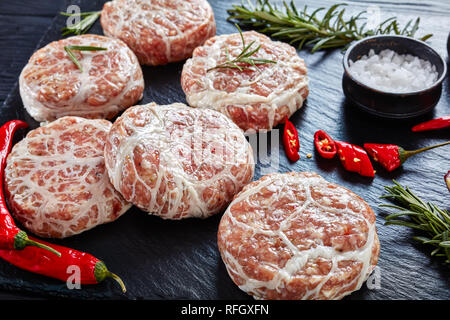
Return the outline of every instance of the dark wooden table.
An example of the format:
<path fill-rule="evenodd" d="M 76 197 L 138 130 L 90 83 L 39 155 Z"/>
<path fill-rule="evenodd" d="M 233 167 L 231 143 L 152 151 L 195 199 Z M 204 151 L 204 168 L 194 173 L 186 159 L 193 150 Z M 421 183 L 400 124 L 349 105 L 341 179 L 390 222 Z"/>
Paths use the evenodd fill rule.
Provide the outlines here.
<path fill-rule="evenodd" d="M 341 53 L 337 51 L 321 52 L 313 55 L 301 50 L 301 55 L 307 63 L 311 77 L 311 92 L 305 107 L 293 116 L 293 121 L 300 130 L 302 141 L 302 161 L 295 165 L 290 165 L 285 159 L 281 159 L 281 171 L 296 170 L 309 170 L 316 171 L 332 181 L 340 183 L 358 193 L 376 209 L 383 185 L 388 183 L 394 178 L 413 187 L 422 195 L 448 209 L 449 205 L 449 195 L 443 184 L 442 173 L 450 168 L 450 151 L 431 152 L 426 156 L 411 160 L 406 168 L 392 175 L 381 173 L 373 183 L 344 171 L 339 165 L 330 165 L 318 159 L 305 160 L 305 153 L 315 153 L 309 140 L 313 132 L 323 123 L 336 137 L 360 144 L 378 139 L 385 143 L 397 143 L 409 148 L 431 144 L 449 138 L 449 131 L 419 135 L 413 138 L 404 134 L 410 124 L 382 121 L 376 122 L 372 118 L 349 107 L 343 96 L 340 85 L 341 63 Z M 377 223 L 382 247 L 380 261 L 383 289 L 378 292 L 363 291 L 350 296 L 357 299 L 450 299 L 449 271 L 438 261 L 429 258 L 427 248 L 413 243 L 410 239 L 411 231 L 400 228 L 383 226 L 382 211 L 376 210 Z M 16 0 L 12 1 L 0 1 L 0 103 L 1 106 L 16 82 L 20 72 L 35 49 L 41 38 L 52 24 L 59 11 L 65 11 L 68 2 L 63 0 Z M 382 17 L 396 15 L 401 22 L 420 16 L 423 33 L 435 33 L 430 43 L 442 56 L 447 57 L 446 42 L 450 27 L 450 1 L 439 0 L 417 1 L 379 1 L 348 1 L 350 10 L 363 10 L 374 4 L 380 7 Z M 208 298 L 205 294 L 210 291 L 217 297 L 231 298 L 233 294 L 223 295 L 215 292 L 214 286 L 234 287 L 226 277 L 212 245 L 212 251 L 207 248 L 202 254 L 213 257 L 211 267 L 221 275 L 215 283 L 206 283 L 201 298 Z M 233 26 L 225 23 L 225 9 L 231 6 L 232 1 L 210 0 L 219 20 L 218 34 L 233 32 Z M 442 97 L 435 111 L 422 119 L 450 114 L 450 91 L 447 77 L 444 85 Z M 24 293 L 16 291 L 0 291 L 0 299 L 34 299 L 43 298 L 38 294 Z M 328 0 L 310 1 L 296 0 L 299 6 L 308 1 L 309 7 L 329 6 L 334 2 Z M 205 223 L 205 235 L 214 234 L 217 217 Z M 140 216 L 136 223 L 125 217 L 118 222 L 138 226 L 147 222 Z M 164 74 L 164 69 L 158 69 L 157 73 L 148 75 L 147 80 L 158 74 Z M 168 67 L 171 71 L 181 69 L 181 64 Z M 246 298 L 236 290 L 232 292 L 239 299 Z M 83 241 L 72 240 L 83 248 Z M 183 230 L 180 225 L 171 225 L 176 229 Z M 324 119 L 317 118 L 324 113 Z M 158 225 L 159 220 L 151 220 Z M 151 99 L 159 97 L 150 95 Z"/>

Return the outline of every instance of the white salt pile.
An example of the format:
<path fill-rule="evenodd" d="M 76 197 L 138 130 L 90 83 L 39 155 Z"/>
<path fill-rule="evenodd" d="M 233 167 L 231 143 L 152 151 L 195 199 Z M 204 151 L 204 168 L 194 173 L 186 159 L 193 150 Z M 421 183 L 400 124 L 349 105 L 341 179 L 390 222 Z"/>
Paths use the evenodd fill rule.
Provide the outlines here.
<path fill-rule="evenodd" d="M 422 90 L 431 86 L 438 79 L 438 73 L 435 66 L 428 61 L 424 60 L 412 55 L 408 54 L 401 55 L 389 49 L 384 50 L 377 54 L 371 49 L 367 55 L 365 55 L 355 62 L 349 61 L 349 70 L 354 78 L 372 88 L 385 91 L 400 93 Z"/>

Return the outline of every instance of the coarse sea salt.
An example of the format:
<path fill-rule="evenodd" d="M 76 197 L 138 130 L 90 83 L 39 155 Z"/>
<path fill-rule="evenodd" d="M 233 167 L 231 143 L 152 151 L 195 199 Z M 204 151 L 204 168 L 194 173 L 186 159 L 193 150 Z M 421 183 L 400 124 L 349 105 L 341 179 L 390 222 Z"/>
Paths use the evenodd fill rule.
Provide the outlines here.
<path fill-rule="evenodd" d="M 410 54 L 397 54 L 395 51 L 388 49 L 383 50 L 376 55 L 372 48 L 368 54 L 363 56 L 358 60 L 354 62 L 349 60 L 349 70 L 354 78 L 368 86 L 383 91 L 401 93 L 417 91 L 425 89 L 431 86 L 438 78 L 438 73 L 435 66 L 428 61 L 419 58 Z"/>

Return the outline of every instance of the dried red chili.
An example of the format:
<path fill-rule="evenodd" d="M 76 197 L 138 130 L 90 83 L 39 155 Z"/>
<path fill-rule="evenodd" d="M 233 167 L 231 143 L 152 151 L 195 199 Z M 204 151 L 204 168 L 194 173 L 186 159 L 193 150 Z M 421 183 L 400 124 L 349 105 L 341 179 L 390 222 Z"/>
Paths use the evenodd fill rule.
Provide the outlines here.
<path fill-rule="evenodd" d="M 324 158 L 329 159 L 333 158 L 336 154 L 337 150 L 335 142 L 326 132 L 322 130 L 318 130 L 314 135 L 314 142 L 317 152 L 318 150 L 319 155 L 323 157 Z"/>
<path fill-rule="evenodd" d="M 12 249 L 21 250 L 28 246 L 34 246 L 43 248 L 55 254 L 59 255 L 59 253 L 53 249 L 44 245 L 40 242 L 31 240 L 25 231 L 19 229 L 15 224 L 6 204 L 3 189 L 3 183 L 4 169 L 6 165 L 6 160 L 11 148 L 14 133 L 19 129 L 28 127 L 28 124 L 19 120 L 12 120 L 0 127 L 0 205 L 0 249 Z"/>
<path fill-rule="evenodd" d="M 389 144 L 384 144 L 368 143 L 364 144 L 364 148 L 374 160 L 378 162 L 388 171 L 392 171 L 399 167 L 410 157 L 422 152 L 439 147 L 450 144 L 450 141 L 443 143 L 419 149 L 410 151 L 408 151 L 397 145 Z"/>
<path fill-rule="evenodd" d="M 64 281 L 67 281 L 71 275 L 68 268 L 75 266 L 79 268 L 80 284 L 96 284 L 101 282 L 107 278 L 112 278 L 120 284 L 123 292 L 127 292 L 123 281 L 117 275 L 110 272 L 107 268 L 104 262 L 87 253 L 57 245 L 44 242 L 43 243 L 61 253 L 60 258 L 40 248 L 32 247 L 28 247 L 20 251 L 12 250 L 0 250 L 0 258 L 4 259 L 15 266 L 28 271 Z"/>
<path fill-rule="evenodd" d="M 336 141 L 337 151 L 339 155 L 341 162 L 345 169 L 351 172 L 356 172 L 363 176 L 374 177 L 375 173 L 373 167 L 369 158 L 365 150 L 360 147 L 346 142 Z"/>
<path fill-rule="evenodd" d="M 450 115 L 448 115 L 443 117 L 427 121 L 419 124 L 413 127 L 412 130 L 414 132 L 426 131 L 433 130 L 441 129 L 450 127 Z"/>
<path fill-rule="evenodd" d="M 298 152 L 300 149 L 300 145 L 299 140 L 298 133 L 294 125 L 289 121 L 287 117 L 286 118 L 284 127 L 283 142 L 285 151 L 287 156 L 290 160 L 295 162 L 296 161 L 300 159 L 300 154 L 299 156 Z"/>

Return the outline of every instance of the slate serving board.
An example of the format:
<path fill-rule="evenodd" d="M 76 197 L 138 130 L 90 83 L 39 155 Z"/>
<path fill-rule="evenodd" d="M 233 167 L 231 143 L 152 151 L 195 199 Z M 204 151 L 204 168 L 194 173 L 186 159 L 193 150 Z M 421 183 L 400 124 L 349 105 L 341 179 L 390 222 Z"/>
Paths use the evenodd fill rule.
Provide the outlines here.
<path fill-rule="evenodd" d="M 384 185 L 391 185 L 393 179 L 411 187 L 417 194 L 448 209 L 449 194 L 442 177 L 450 168 L 450 148 L 437 149 L 411 159 L 402 168 L 392 173 L 387 173 L 376 165 L 377 173 L 373 180 L 344 171 L 337 158 L 333 161 L 322 159 L 314 152 L 313 135 L 317 129 L 325 129 L 336 139 L 361 145 L 366 142 L 395 143 L 409 150 L 447 140 L 450 136 L 448 130 L 417 134 L 412 134 L 409 129 L 413 124 L 450 113 L 450 99 L 449 76 L 444 82 L 441 100 L 434 111 L 417 119 L 402 121 L 384 120 L 359 112 L 345 99 L 341 87 L 343 54 L 339 49 L 311 54 L 305 49 L 298 53 L 307 63 L 310 80 L 310 94 L 304 106 L 292 116 L 291 120 L 299 130 L 301 147 L 301 160 L 291 164 L 285 157 L 280 134 L 278 138 L 279 149 L 273 150 L 271 156 L 279 158 L 278 172 L 299 171 L 315 171 L 331 181 L 347 187 L 365 199 L 373 208 L 377 216 L 377 225 L 381 246 L 381 251 L 378 265 L 381 277 L 380 288 L 369 290 L 366 286 L 344 299 L 450 299 L 450 269 L 439 259 L 430 259 L 429 248 L 413 242 L 414 231 L 401 227 L 383 225 L 386 211 L 378 208 Z M 114 223 L 107 224 L 68 239 L 53 242 L 88 252 L 105 261 L 110 270 L 120 275 L 129 290 L 123 295 L 113 280 L 92 286 L 83 286 L 81 290 L 69 290 L 64 283 L 26 272 L 0 261 L 0 289 L 18 293 L 32 294 L 41 297 L 52 297 L 86 299 L 252 299 L 230 281 L 217 249 L 216 236 L 220 215 L 203 220 L 191 219 L 180 221 L 167 221 L 148 215 L 134 207 Z M 433 33 L 430 43 L 435 50 L 445 57 L 447 36 L 450 29 L 450 4 L 436 1 L 398 3 L 384 0 L 375 2 L 365 1 L 348 1 L 348 12 L 365 10 L 374 3 L 380 7 L 382 17 L 397 16 L 402 23 L 419 15 L 422 19 L 420 34 Z M 180 79 L 183 62 L 159 67 L 143 67 L 146 87 L 142 104 L 154 101 L 160 104 L 186 101 L 180 85 Z M 24 110 L 16 83 L 0 110 L 0 124 L 12 119 L 24 119 L 34 128 L 39 125 Z M 218 35 L 236 32 L 234 26 L 226 21 L 230 1 L 210 0 L 215 14 Z M 49 29 L 39 43 L 38 48 L 61 38 L 60 30 L 65 24 L 65 17 L 57 15 Z M 68 0 L 65 8 L 70 4 L 78 4 L 83 11 L 101 10 L 104 1 L 80 1 Z M 272 169 L 261 158 L 257 165 L 254 180 Z M 333 1 L 310 1 L 310 7 L 330 6 Z M 99 21 L 90 32 L 102 34 Z M 22 132 L 16 135 L 16 141 L 20 140 L 26 133 Z M 305 155 L 309 153 L 313 155 L 309 160 Z M 296 0 L 301 7 L 305 2 Z M 271 139 L 260 135 L 258 139 Z"/>

